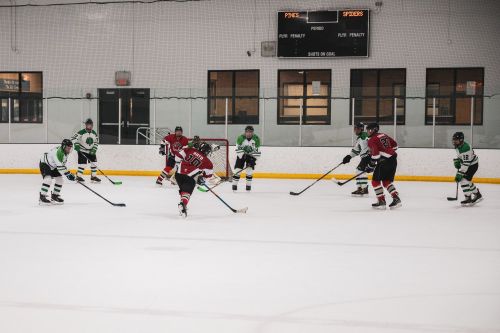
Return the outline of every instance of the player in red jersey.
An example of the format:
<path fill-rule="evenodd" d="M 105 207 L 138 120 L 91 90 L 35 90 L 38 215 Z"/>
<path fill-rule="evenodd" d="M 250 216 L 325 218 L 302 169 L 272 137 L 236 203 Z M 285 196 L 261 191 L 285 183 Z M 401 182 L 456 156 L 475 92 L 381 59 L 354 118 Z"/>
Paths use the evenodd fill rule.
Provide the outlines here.
<path fill-rule="evenodd" d="M 213 169 L 213 164 L 207 156 L 211 153 L 212 149 L 209 143 L 204 142 L 200 142 L 197 148 L 186 148 L 175 153 L 176 157 L 176 161 L 181 162 L 175 176 L 175 178 L 179 187 L 180 201 L 178 205 L 179 211 L 181 216 L 187 217 L 187 206 L 193 191 L 197 183 L 201 185 L 205 184 L 205 179 L 215 177 Z"/>
<path fill-rule="evenodd" d="M 386 204 L 384 192 L 384 186 L 393 199 L 392 203 L 389 206 L 390 209 L 401 207 L 401 201 L 397 191 L 393 184 L 397 166 L 397 155 L 396 151 L 398 147 L 397 143 L 394 139 L 383 133 L 379 133 L 379 125 L 376 123 L 372 123 L 367 126 L 367 130 L 369 138 L 368 144 L 371 154 L 371 160 L 365 170 L 368 173 L 373 172 L 372 185 L 378 200 L 377 203 L 372 204 L 372 207 L 376 209 L 386 209 Z"/>
<path fill-rule="evenodd" d="M 159 151 L 160 155 L 165 156 L 166 154 L 166 166 L 156 180 L 156 184 L 162 186 L 164 178 L 166 178 L 174 183 L 172 176 L 175 171 L 174 169 L 176 165 L 175 154 L 181 150 L 188 145 L 188 140 L 183 134 L 183 130 L 181 126 L 176 126 L 174 134 L 170 134 L 165 137 L 160 146 L 160 150 Z"/>

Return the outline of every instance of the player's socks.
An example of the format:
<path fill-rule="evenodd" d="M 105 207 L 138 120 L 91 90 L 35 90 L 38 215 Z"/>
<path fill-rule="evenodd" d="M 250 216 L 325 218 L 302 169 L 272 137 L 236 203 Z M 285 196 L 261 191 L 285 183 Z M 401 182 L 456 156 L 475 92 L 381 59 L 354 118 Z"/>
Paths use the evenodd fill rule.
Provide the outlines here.
<path fill-rule="evenodd" d="M 251 187 L 253 178 L 253 175 L 250 174 L 250 176 L 247 172 L 246 179 L 246 191 L 251 191 Z"/>
<path fill-rule="evenodd" d="M 47 195 L 50 188 L 50 183 L 44 182 L 42 185 L 40 192 L 40 195 L 44 195 L 45 197 Z"/>

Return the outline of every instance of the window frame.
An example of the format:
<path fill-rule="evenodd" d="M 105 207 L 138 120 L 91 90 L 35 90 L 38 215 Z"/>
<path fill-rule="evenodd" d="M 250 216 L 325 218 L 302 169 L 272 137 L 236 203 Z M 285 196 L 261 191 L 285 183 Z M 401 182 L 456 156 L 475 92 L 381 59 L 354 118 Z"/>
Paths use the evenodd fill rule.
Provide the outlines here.
<path fill-rule="evenodd" d="M 223 125 L 226 123 L 224 121 L 220 122 L 210 122 L 211 117 L 210 113 L 211 109 L 211 103 L 219 99 L 231 99 L 231 108 L 228 113 L 228 125 L 259 125 L 260 121 L 260 69 L 237 69 L 233 70 L 207 70 L 207 125 Z M 236 96 L 236 72 L 257 72 L 257 89 L 258 95 L 246 96 Z M 212 72 L 232 72 L 231 92 L 231 96 L 211 96 L 211 83 L 210 76 Z M 257 115 L 249 117 L 252 118 L 256 118 L 255 122 L 251 121 L 243 122 L 234 122 L 235 117 L 237 117 L 236 112 L 236 99 L 257 99 Z"/>
<path fill-rule="evenodd" d="M 380 100 L 391 98 L 392 100 L 392 111 L 394 114 L 394 98 L 400 99 L 404 101 L 403 113 L 401 122 L 396 121 L 396 125 L 401 126 L 406 125 L 406 106 L 407 70 L 406 68 L 396 68 L 350 68 L 350 87 L 349 110 L 349 125 L 353 125 L 353 113 L 352 115 L 353 109 L 352 100 L 361 98 L 362 99 L 374 99 L 376 102 L 376 115 L 374 121 L 382 125 L 393 125 L 393 123 L 387 124 L 380 123 Z M 356 71 L 375 71 L 377 76 L 376 81 L 376 91 L 375 96 L 369 96 L 365 97 L 361 94 L 360 96 L 353 96 L 354 91 L 354 87 L 352 86 L 353 78 L 353 73 Z M 403 71 L 404 77 L 403 82 L 392 82 L 392 95 L 381 95 L 380 92 L 380 76 L 381 78 L 380 72 L 387 70 L 398 70 Z M 398 85 L 402 85 L 404 93 L 403 98 L 400 98 L 393 93 L 395 93 L 394 88 Z M 364 87 L 360 86 L 359 89 L 361 89 Z M 361 117 L 365 117 L 362 114 Z"/>
<path fill-rule="evenodd" d="M 44 120 L 43 92 L 44 90 L 43 71 L 0 71 L 0 73 L 11 74 L 17 74 L 18 78 L 18 90 L 15 92 L 4 93 L 14 99 L 18 100 L 19 116 L 25 103 L 29 103 L 30 100 L 39 99 L 42 101 L 41 106 L 41 118 L 37 121 L 30 120 L 28 121 L 14 121 L 14 110 L 13 106 L 10 111 L 10 124 L 43 124 Z M 39 74 L 41 81 L 41 93 L 28 93 L 22 91 L 22 74 Z M 9 123 L 9 120 L 3 122 L 0 118 L 0 123 Z M 0 95 L 4 94 L 0 91 Z"/>
<path fill-rule="evenodd" d="M 282 116 L 280 115 L 281 105 L 282 101 L 288 99 L 302 99 L 303 116 L 302 117 L 302 125 L 315 126 L 331 126 L 332 124 L 331 104 L 332 94 L 332 68 L 327 69 L 278 69 L 277 74 L 277 125 L 289 125 L 300 126 L 300 115 L 299 118 L 298 123 L 283 122 Z M 280 94 L 281 87 L 280 72 L 298 72 L 303 71 L 304 73 L 302 83 L 302 95 L 292 96 L 285 96 Z M 328 92 L 327 96 L 307 96 L 307 72 L 328 72 L 330 80 L 328 82 Z M 326 123 L 307 123 L 307 111 L 308 107 L 306 101 L 310 99 L 327 99 L 327 115 L 324 116 Z M 318 108 L 323 108 L 321 107 L 310 107 L 311 109 Z"/>
<path fill-rule="evenodd" d="M 430 67 L 426 69 L 425 92 L 424 119 L 424 126 L 433 126 L 432 119 L 432 114 L 430 117 L 430 122 L 427 121 L 427 104 L 428 98 L 436 97 L 436 106 L 439 107 L 439 99 L 450 99 L 450 108 L 453 115 L 453 123 L 436 123 L 435 126 L 470 126 L 470 122 L 466 124 L 457 124 L 456 119 L 456 104 L 457 94 L 456 90 L 457 80 L 457 70 L 480 70 L 483 84 L 483 92 L 480 96 L 479 94 L 471 95 L 476 98 L 481 97 L 481 120 L 478 124 L 474 121 L 473 126 L 483 126 L 484 122 L 484 96 L 485 78 L 484 80 L 485 71 L 485 67 Z M 441 84 L 434 81 L 428 82 L 429 70 L 453 70 L 453 92 L 449 95 L 440 95 L 430 97 L 428 93 L 428 84 Z M 470 95 L 465 95 L 458 94 L 459 98 L 470 97 Z M 473 104 L 477 103 L 476 99 Z M 439 118 L 437 114 L 435 118 Z"/>

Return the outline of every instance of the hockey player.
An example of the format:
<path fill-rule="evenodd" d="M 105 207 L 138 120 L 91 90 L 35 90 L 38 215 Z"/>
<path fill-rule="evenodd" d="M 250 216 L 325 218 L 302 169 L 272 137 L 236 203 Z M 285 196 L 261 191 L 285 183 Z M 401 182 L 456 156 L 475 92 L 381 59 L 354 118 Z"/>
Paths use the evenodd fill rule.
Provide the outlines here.
<path fill-rule="evenodd" d="M 482 200 L 483 198 L 479 190 L 472 181 L 472 179 L 478 169 L 478 158 L 471 146 L 466 142 L 464 140 L 464 133 L 460 132 L 453 133 L 452 141 L 457 153 L 457 157 L 454 161 L 454 165 L 457 170 L 457 173 L 454 180 L 459 183 L 465 196 L 465 200 L 461 201 L 462 206 L 471 206 Z"/>
<path fill-rule="evenodd" d="M 39 202 L 42 205 L 53 203 L 54 204 L 63 204 L 64 200 L 60 196 L 63 183 L 63 174 L 69 181 L 75 181 L 75 176 L 66 168 L 67 158 L 73 147 L 72 141 L 68 139 L 64 139 L 59 147 L 55 147 L 49 151 L 43 154 L 40 160 L 39 167 L 43 180 L 42 186 L 40 191 Z M 47 195 L 54 179 L 55 179 L 54 189 L 51 194 L 51 200 L 47 199 Z"/>
<path fill-rule="evenodd" d="M 397 166 L 397 155 L 396 151 L 398 147 L 396 142 L 394 139 L 383 133 L 379 133 L 379 125 L 376 123 L 367 124 L 367 130 L 369 138 L 368 142 L 368 146 L 370 150 L 371 159 L 365 170 L 368 173 L 373 172 L 372 185 L 378 200 L 376 203 L 372 204 L 372 207 L 376 209 L 386 209 L 386 204 L 384 192 L 384 187 L 393 199 L 392 203 L 388 206 L 391 210 L 401 206 L 401 201 L 397 191 L 393 184 L 395 174 Z"/>
<path fill-rule="evenodd" d="M 198 148 L 201 141 L 200 137 L 197 135 L 195 135 L 192 140 L 188 143 L 188 147 L 197 149 Z"/>
<path fill-rule="evenodd" d="M 352 149 L 350 154 L 346 155 L 343 160 L 343 164 L 348 164 L 352 158 L 359 155 L 361 159 L 357 167 L 356 168 L 355 173 L 358 174 L 363 171 L 364 171 L 369 162 L 371 158 L 370 153 L 368 146 L 368 134 L 364 130 L 365 124 L 359 122 L 354 125 L 354 132 L 357 137 L 355 145 Z M 365 172 L 359 175 L 356 179 L 356 183 L 358 187 L 356 191 L 352 192 L 352 195 L 360 197 L 368 195 L 368 178 Z"/>
<path fill-rule="evenodd" d="M 193 191 L 197 183 L 204 186 L 206 178 L 211 178 L 215 177 L 213 170 L 213 164 L 207 156 L 211 153 L 211 146 L 205 142 L 200 142 L 197 148 L 187 148 L 175 152 L 176 159 L 180 164 L 175 176 L 176 182 L 179 187 L 180 201 L 178 205 L 180 215 L 187 218 L 187 206 Z"/>
<path fill-rule="evenodd" d="M 156 180 L 156 184 L 161 186 L 165 178 L 175 184 L 174 178 L 171 177 L 175 172 L 176 163 L 175 158 L 177 152 L 188 146 L 188 139 L 183 135 L 183 131 L 182 127 L 178 126 L 175 129 L 174 134 L 167 135 L 161 143 L 159 151 L 160 155 L 165 156 L 166 154 L 166 166 Z"/>
<path fill-rule="evenodd" d="M 247 126 L 245 129 L 245 133 L 238 137 L 236 143 L 236 149 L 237 157 L 234 170 L 232 190 L 237 192 L 238 183 L 240 179 L 240 173 L 245 169 L 246 177 L 246 190 L 251 192 L 251 185 L 253 177 L 253 171 L 254 171 L 257 159 L 262 154 L 259 152 L 260 144 L 260 139 L 254 132 L 253 126 Z"/>
<path fill-rule="evenodd" d="M 83 173 L 88 163 L 91 165 L 91 182 L 98 183 L 102 181 L 96 176 L 97 168 L 97 162 L 96 153 L 98 148 L 99 142 L 97 134 L 93 129 L 93 122 L 90 118 L 85 121 L 85 128 L 77 132 L 71 139 L 74 145 L 75 150 L 78 152 L 78 167 L 76 179 L 80 182 L 84 182 Z"/>

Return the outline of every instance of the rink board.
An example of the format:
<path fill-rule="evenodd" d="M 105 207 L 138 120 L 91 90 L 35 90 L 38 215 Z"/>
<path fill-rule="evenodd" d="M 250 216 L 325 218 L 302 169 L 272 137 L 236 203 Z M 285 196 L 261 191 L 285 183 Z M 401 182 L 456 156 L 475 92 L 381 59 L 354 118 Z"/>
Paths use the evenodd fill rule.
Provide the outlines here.
<path fill-rule="evenodd" d="M 323 173 L 332 168 L 350 151 L 351 147 L 261 147 L 262 157 L 258 160 L 254 178 L 292 179 L 314 179 L 320 177 Z M 441 181 L 446 182 L 453 181 L 456 170 L 453 165 L 453 160 L 456 156 L 455 149 L 400 148 L 398 152 L 398 167 L 396 179 L 408 181 Z M 99 166 L 107 175 L 146 176 L 157 176 L 160 170 L 164 168 L 165 159 L 158 155 L 158 146 L 114 145 L 100 145 L 98 153 Z M 38 173 L 38 163 L 41 155 L 56 145 L 38 144 L 5 144 L 0 146 L 1 155 L 9 157 L 0 160 L 0 174 L 33 174 Z M 477 149 L 476 153 L 479 158 L 480 167 L 474 179 L 479 183 L 491 183 L 500 184 L 500 173 L 497 168 L 500 163 L 500 150 Z M 334 174 L 336 179 L 347 179 L 354 174 L 358 159 L 354 158 L 350 164 L 340 166 Z M 68 161 L 68 167 L 72 170 L 76 169 L 76 153 L 73 152 Z M 236 157 L 232 146 L 229 159 L 232 166 Z"/>

